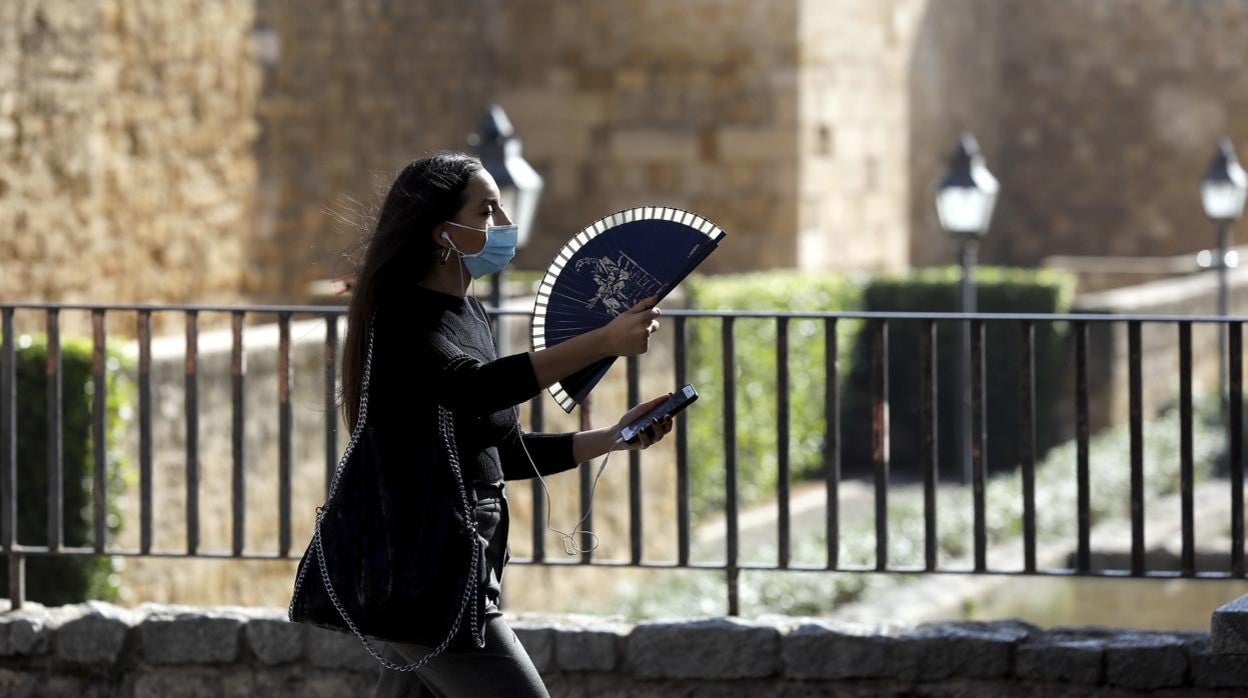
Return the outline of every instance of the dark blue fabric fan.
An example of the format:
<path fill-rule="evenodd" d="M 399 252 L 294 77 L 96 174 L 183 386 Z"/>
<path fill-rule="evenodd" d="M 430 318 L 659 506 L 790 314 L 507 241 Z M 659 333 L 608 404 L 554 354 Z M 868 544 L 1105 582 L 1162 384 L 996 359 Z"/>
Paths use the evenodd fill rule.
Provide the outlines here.
<path fill-rule="evenodd" d="M 717 225 L 694 213 L 667 207 L 640 207 L 614 213 L 585 228 L 564 246 L 548 269 L 538 290 L 531 327 L 534 350 L 545 348 L 600 327 L 644 298 L 655 295 L 662 299 L 718 246 L 725 233 Z M 615 361 L 607 358 L 549 387 L 549 392 L 567 413 L 582 402 Z"/>

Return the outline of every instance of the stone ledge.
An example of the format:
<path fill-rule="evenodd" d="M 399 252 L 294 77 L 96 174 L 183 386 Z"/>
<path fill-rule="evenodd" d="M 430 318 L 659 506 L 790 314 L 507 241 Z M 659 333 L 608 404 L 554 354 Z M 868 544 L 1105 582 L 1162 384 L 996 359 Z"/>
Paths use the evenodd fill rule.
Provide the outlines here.
<path fill-rule="evenodd" d="M 624 693 L 673 695 L 725 689 L 789 693 L 885 690 L 902 695 L 920 686 L 977 687 L 970 695 L 1001 694 L 1002 687 L 1016 687 L 1019 693 L 1053 690 L 1069 695 L 1092 695 L 1109 689 L 1129 695 L 1194 689 L 1213 695 L 1248 695 L 1248 666 L 1240 656 L 1215 652 L 1215 641 L 1206 633 L 1159 633 L 1091 627 L 1042 630 L 1018 621 L 937 623 L 911 627 L 874 627 L 837 624 L 818 619 L 771 617 L 755 619 L 674 619 L 630 624 L 618 618 L 560 615 L 523 615 L 508 620 L 550 686 L 621 686 Z M 136 695 L 157 695 L 182 677 L 212 692 L 264 691 L 285 675 L 315 685 L 348 687 L 356 695 L 378 676 L 379 667 L 353 636 L 290 623 L 279 609 L 203 608 L 144 605 L 132 610 L 96 602 L 50 609 L 33 604 L 16 612 L 0 612 L 0 689 L 35 694 L 106 673 L 119 685 L 133 685 Z"/>
<path fill-rule="evenodd" d="M 776 627 L 754 624 L 737 619 L 658 621 L 637 624 L 626 640 L 626 665 L 631 673 L 639 678 L 731 679 L 769 676 L 777 672 L 779 665 L 780 632 Z"/>
<path fill-rule="evenodd" d="M 1211 623 L 1212 651 L 1217 654 L 1230 655 L 1248 655 L 1248 594 L 1217 608 L 1212 615 Z"/>

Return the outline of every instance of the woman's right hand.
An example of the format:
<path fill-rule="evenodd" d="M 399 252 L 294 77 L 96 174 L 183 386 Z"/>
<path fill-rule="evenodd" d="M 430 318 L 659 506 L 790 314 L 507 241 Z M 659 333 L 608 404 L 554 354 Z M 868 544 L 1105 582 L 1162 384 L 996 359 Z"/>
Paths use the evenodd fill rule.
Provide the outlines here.
<path fill-rule="evenodd" d="M 602 333 L 606 352 L 611 356 L 628 356 L 641 354 L 647 351 L 650 337 L 659 327 L 658 318 L 662 311 L 656 307 L 658 300 L 657 296 L 651 296 L 640 301 L 627 311 L 615 317 L 598 331 Z"/>

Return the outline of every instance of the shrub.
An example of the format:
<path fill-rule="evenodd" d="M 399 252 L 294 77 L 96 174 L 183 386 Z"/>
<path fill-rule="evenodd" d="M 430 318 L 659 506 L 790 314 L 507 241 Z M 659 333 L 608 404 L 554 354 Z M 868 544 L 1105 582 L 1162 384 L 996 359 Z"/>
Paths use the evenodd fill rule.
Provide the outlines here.
<path fill-rule="evenodd" d="M 47 347 L 45 338 L 20 337 L 16 354 L 17 412 L 18 542 L 25 545 L 47 545 L 47 417 L 48 413 L 46 365 Z M 92 348 L 89 342 L 67 338 L 62 341 L 63 509 L 63 544 L 67 546 L 92 546 L 93 413 Z M 50 605 L 79 602 L 89 598 L 114 600 L 118 592 L 111 560 L 105 557 L 31 556 L 26 559 L 26 592 L 29 599 Z M 115 498 L 124 486 L 123 464 L 112 446 L 119 431 L 122 405 L 129 404 L 131 389 L 121 378 L 119 355 L 110 351 L 106 359 L 108 382 L 106 434 L 110 511 L 107 519 L 110 533 L 115 534 L 121 528 Z M 0 594 L 8 596 L 8 560 L 0 560 Z M 0 402 L 0 419 L 5 418 Z"/>
<path fill-rule="evenodd" d="M 739 500 L 746 504 L 774 491 L 777 478 L 777 325 L 775 320 L 736 319 L 734 329 L 735 350 L 737 465 Z M 723 507 L 725 495 L 723 432 L 723 397 L 722 322 L 712 317 L 689 321 L 689 377 L 701 395 L 701 406 L 688 411 L 691 493 L 691 507 L 696 514 Z M 690 305 L 700 310 L 832 311 L 856 309 L 860 304 L 861 284 L 838 275 L 778 271 L 734 275 L 689 277 Z M 790 467 L 794 479 L 816 475 L 823 469 L 825 354 L 824 326 L 820 320 L 792 320 L 789 327 Z M 848 357 L 859 322 L 841 320 L 838 324 L 838 347 L 841 360 Z"/>
<path fill-rule="evenodd" d="M 1020 379 L 1022 336 L 1019 322 L 985 322 L 986 406 L 988 440 L 985 446 L 988 470 L 996 472 L 1014 469 L 1020 459 Z M 889 326 L 889 384 L 891 469 L 903 477 L 918 473 L 920 453 L 920 321 L 890 321 Z M 983 268 L 976 271 L 978 310 L 989 313 L 1068 313 L 1073 299 L 1074 280 L 1070 275 L 1056 271 Z M 1034 324 L 1036 381 L 1035 410 L 1037 457 L 1063 438 L 1059 414 L 1069 395 L 1064 390 L 1067 323 L 1039 322 Z M 955 312 L 959 309 L 959 269 L 927 269 L 902 276 L 874 278 L 866 284 L 863 294 L 863 311 Z M 845 378 L 842 423 L 844 473 L 857 476 L 871 472 L 870 333 L 859 333 Z M 937 322 L 937 363 L 938 461 L 942 475 L 960 477 L 957 432 L 959 397 L 957 378 L 960 323 Z"/>

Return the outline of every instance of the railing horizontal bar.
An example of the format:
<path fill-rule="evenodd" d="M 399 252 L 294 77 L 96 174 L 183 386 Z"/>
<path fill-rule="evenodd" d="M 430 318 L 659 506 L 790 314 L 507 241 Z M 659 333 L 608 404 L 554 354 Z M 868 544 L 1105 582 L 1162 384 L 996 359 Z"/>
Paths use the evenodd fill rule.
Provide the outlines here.
<path fill-rule="evenodd" d="M 1136 578 L 1127 570 L 1107 570 L 1085 574 L 1069 568 L 1050 568 L 1030 572 L 1020 569 L 1004 569 L 988 568 L 979 573 L 970 569 L 940 569 L 929 571 L 922 566 L 901 566 L 882 569 L 861 565 L 838 568 L 836 573 L 869 574 L 898 574 L 902 575 L 931 574 L 946 576 L 973 576 L 1075 578 L 1103 578 L 1126 579 Z M 627 560 L 600 560 L 595 561 L 593 566 L 620 568 L 684 569 L 721 572 L 727 569 L 726 563 L 719 561 L 698 561 L 683 566 L 672 561 L 650 560 L 640 565 L 633 565 Z M 802 573 L 829 572 L 823 565 L 793 564 L 786 568 L 780 568 L 771 563 L 742 562 L 735 566 L 740 570 L 752 572 Z M 1220 571 L 1201 571 L 1192 579 L 1204 581 L 1216 581 L 1230 579 L 1230 574 Z M 1152 570 L 1140 578 L 1157 579 L 1179 579 L 1179 572 L 1171 570 Z M 514 557 L 509 559 L 508 564 L 535 564 L 530 559 Z M 574 566 L 575 562 L 549 561 L 541 564 L 548 566 Z"/>
<path fill-rule="evenodd" d="M 1179 321 L 1206 324 L 1228 324 L 1248 321 L 1248 316 L 1118 314 L 1063 313 L 1055 314 L 1033 313 L 929 313 L 861 311 L 755 311 L 664 309 L 664 315 L 672 317 L 722 318 L 727 317 L 768 319 L 782 317 L 793 319 L 934 320 L 958 320 L 1064 322 L 1084 321 L 1097 323 L 1138 322 L 1172 324 Z M 23 302 L 0 304 L 0 308 L 81 310 L 138 311 L 190 311 L 227 313 L 242 310 L 249 313 L 285 313 L 324 317 L 346 314 L 347 306 L 274 305 L 140 304 L 72 304 Z M 486 313 L 493 315 L 527 316 L 532 314 L 528 309 L 499 309 L 486 307 Z"/>
<path fill-rule="evenodd" d="M 1019 569 L 987 569 L 979 573 L 969 569 L 940 569 L 929 571 L 922 566 L 903 566 L 878 569 L 873 566 L 847 566 L 834 570 L 839 573 L 925 574 L 965 576 L 1049 577 L 1136 578 L 1129 570 L 1106 570 L 1085 574 L 1069 568 L 1052 568 L 1029 572 Z M 290 557 L 283 557 L 271 552 L 253 552 L 236 555 L 229 551 L 200 550 L 194 555 L 188 555 L 183 551 L 144 551 L 118 548 L 105 550 L 104 556 L 229 560 L 241 559 L 248 560 L 289 561 Z M 726 563 L 719 561 L 699 561 L 681 565 L 673 561 L 647 560 L 635 565 L 628 560 L 607 560 L 597 559 L 591 566 L 618 568 L 681 569 L 720 571 L 727 569 Z M 62 556 L 93 557 L 102 555 L 90 547 L 63 547 L 58 551 L 48 550 L 46 546 L 21 545 L 8 549 L 0 546 L 0 554 L 18 554 L 34 557 Z M 793 564 L 786 568 L 780 568 L 771 563 L 742 562 L 735 565 L 737 569 L 754 572 L 829 572 L 824 565 Z M 565 560 L 555 559 L 537 563 L 528 558 L 512 557 L 507 564 L 558 566 L 577 566 L 582 564 L 574 559 Z M 1229 579 L 1232 575 L 1223 571 L 1200 571 L 1191 579 L 1212 581 Z M 1182 575 L 1176 570 L 1151 570 L 1139 578 L 1160 579 L 1178 579 Z"/>
<path fill-rule="evenodd" d="M 1248 321 L 1248 316 L 1119 314 L 1043 313 L 968 313 L 934 312 L 858 311 L 762 311 L 728 310 L 664 309 L 664 316 L 710 318 L 771 319 L 782 317 L 794 319 L 918 320 L 942 320 L 947 321 L 970 320 L 1013 322 L 1028 320 L 1039 322 L 1053 321 L 1064 322 L 1084 321 L 1088 322 L 1115 323 L 1130 321 L 1150 323 L 1171 324 L 1180 321 L 1209 324 L 1225 324 Z M 490 311 L 498 314 L 527 315 L 529 311 L 517 309 Z"/>

